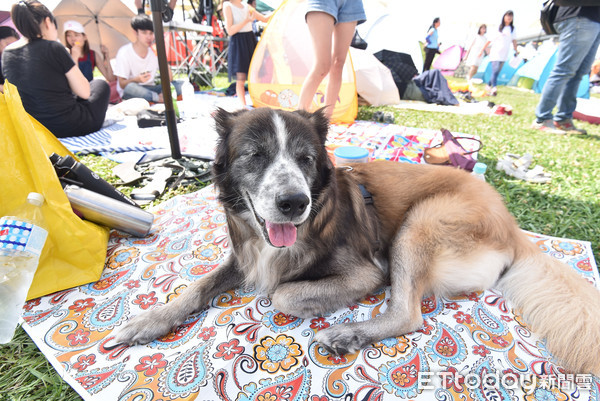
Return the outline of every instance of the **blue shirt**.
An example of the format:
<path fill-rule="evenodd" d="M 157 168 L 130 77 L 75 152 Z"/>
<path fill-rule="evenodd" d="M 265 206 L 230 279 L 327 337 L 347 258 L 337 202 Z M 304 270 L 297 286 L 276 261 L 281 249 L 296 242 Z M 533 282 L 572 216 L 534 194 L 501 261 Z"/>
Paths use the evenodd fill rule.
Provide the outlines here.
<path fill-rule="evenodd" d="M 438 39 L 438 32 L 436 28 L 431 28 L 428 34 L 427 38 L 429 39 L 429 43 L 427 43 L 425 47 L 433 49 L 437 49 L 439 48 Z"/>

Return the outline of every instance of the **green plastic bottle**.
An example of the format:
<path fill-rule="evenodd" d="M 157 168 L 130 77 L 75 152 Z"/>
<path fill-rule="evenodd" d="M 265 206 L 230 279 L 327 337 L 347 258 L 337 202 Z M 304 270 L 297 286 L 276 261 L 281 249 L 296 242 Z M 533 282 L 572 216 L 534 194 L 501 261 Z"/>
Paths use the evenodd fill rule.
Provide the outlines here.
<path fill-rule="evenodd" d="M 172 82 L 170 85 L 171 89 L 171 93 L 173 106 L 174 111 L 177 118 L 180 118 L 180 115 L 178 106 L 177 101 L 177 95 L 175 87 L 174 86 Z"/>

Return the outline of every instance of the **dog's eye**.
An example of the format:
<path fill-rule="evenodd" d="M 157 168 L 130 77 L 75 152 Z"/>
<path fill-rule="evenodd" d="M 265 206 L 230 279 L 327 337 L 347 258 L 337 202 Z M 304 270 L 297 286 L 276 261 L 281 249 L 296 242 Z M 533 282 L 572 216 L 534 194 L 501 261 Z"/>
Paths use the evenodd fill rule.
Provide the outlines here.
<path fill-rule="evenodd" d="M 250 158 L 257 159 L 263 158 L 265 156 L 264 152 L 262 152 L 258 150 L 252 150 L 254 151 L 249 151 L 245 153 L 245 156 Z"/>
<path fill-rule="evenodd" d="M 298 161 L 305 164 L 309 164 L 313 163 L 315 159 L 314 156 L 310 155 L 303 155 L 298 158 Z"/>

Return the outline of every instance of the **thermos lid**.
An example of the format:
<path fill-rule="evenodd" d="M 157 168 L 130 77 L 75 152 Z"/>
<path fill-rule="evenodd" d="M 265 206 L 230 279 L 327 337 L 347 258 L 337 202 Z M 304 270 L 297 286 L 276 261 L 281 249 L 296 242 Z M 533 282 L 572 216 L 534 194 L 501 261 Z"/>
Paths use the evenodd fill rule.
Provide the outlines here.
<path fill-rule="evenodd" d="M 354 146 L 347 146 L 343 147 L 339 147 L 334 150 L 334 156 L 345 159 L 349 159 L 353 160 L 367 158 L 369 153 L 368 150 L 360 147 Z"/>

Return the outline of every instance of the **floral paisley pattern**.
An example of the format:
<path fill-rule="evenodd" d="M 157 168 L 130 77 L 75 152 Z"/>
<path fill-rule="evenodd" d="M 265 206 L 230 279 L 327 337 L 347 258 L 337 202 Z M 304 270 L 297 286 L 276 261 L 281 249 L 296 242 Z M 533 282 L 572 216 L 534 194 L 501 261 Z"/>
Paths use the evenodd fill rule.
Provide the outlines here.
<path fill-rule="evenodd" d="M 112 232 L 105 270 L 99 282 L 29 301 L 24 308 L 24 327 L 63 378 L 86 400 L 189 400 L 270 401 L 395 400 L 399 398 L 423 400 L 444 399 L 480 400 L 490 396 L 501 399 L 599 400 L 600 380 L 592 376 L 579 379 L 577 390 L 568 391 L 546 386 L 538 381 L 527 394 L 522 389 L 484 385 L 469 389 L 466 373 L 478 375 L 488 372 L 546 375 L 559 375 L 563 373 L 539 339 L 507 304 L 498 291 L 465 294 L 448 299 L 426 298 L 421 305 L 426 318 L 422 329 L 396 338 L 383 339 L 352 354 L 332 355 L 313 340 L 316 333 L 340 323 L 368 320 L 385 310 L 390 294 L 389 287 L 327 315 L 303 319 L 275 310 L 266 294 L 243 288 L 234 289 L 214 298 L 209 307 L 191 316 L 170 334 L 149 344 L 133 347 L 115 346 L 113 332 L 133 316 L 172 300 L 194 281 L 218 267 L 230 251 L 225 218 L 213 186 L 195 193 L 177 196 L 154 209 L 155 221 L 152 231 L 145 239 L 133 238 Z M 364 144 L 372 149 L 372 157 L 419 162 L 421 149 L 436 140 L 437 132 L 374 123 L 359 122 L 351 125 L 332 126 L 329 149 L 349 143 Z M 528 233 L 531 240 L 552 257 L 559 259 L 596 284 L 600 281 L 590 244 L 584 241 L 554 238 Z M 433 373 L 448 373 L 448 379 L 427 389 L 419 386 L 419 377 Z"/>
<path fill-rule="evenodd" d="M 271 373 L 279 372 L 279 370 L 288 371 L 298 363 L 298 357 L 303 354 L 300 345 L 294 342 L 294 339 L 285 335 L 279 335 L 275 338 L 268 336 L 261 340 L 259 345 L 255 346 L 254 351 L 254 357 L 259 362 L 261 370 Z"/>

